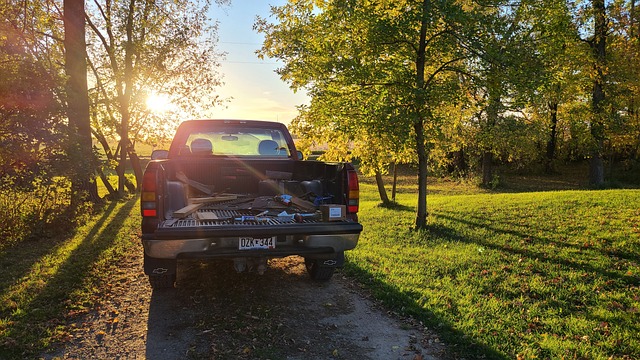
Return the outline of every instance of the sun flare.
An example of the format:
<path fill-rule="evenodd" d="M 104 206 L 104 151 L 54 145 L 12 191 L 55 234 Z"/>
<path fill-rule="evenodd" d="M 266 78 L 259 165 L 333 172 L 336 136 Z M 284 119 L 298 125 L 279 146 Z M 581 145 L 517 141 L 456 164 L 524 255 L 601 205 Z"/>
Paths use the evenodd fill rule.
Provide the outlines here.
<path fill-rule="evenodd" d="M 171 105 L 168 95 L 162 94 L 152 93 L 147 96 L 146 102 L 146 106 L 149 111 L 156 113 L 162 113 L 168 111 Z"/>

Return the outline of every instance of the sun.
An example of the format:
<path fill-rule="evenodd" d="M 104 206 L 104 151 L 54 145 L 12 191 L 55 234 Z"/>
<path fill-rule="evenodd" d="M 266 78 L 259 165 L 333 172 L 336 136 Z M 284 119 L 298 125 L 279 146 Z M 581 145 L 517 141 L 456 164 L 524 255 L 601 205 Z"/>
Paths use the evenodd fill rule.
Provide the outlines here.
<path fill-rule="evenodd" d="M 164 94 L 160 94 L 153 92 L 149 94 L 146 100 L 146 106 L 149 111 L 156 113 L 162 113 L 168 111 L 170 108 L 171 104 L 168 96 Z"/>

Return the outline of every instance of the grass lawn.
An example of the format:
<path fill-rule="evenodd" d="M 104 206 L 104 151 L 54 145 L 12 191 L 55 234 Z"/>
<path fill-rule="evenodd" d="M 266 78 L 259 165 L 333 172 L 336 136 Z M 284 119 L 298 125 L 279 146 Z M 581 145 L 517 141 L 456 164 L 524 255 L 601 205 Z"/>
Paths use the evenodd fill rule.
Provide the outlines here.
<path fill-rule="evenodd" d="M 439 333 L 457 356 L 472 358 L 497 358 L 640 359 L 640 213 L 640 190 L 562 191 L 490 194 L 465 186 L 434 184 L 428 197 L 429 229 L 418 232 L 411 230 L 415 218 L 416 192 L 410 181 L 404 181 L 397 199 L 400 205 L 393 209 L 380 207 L 376 187 L 372 184 L 361 184 L 360 219 L 365 229 L 355 250 L 348 252 L 347 272 L 366 284 L 386 305 L 402 314 L 411 315 Z"/>
<path fill-rule="evenodd" d="M 88 311 L 96 301 L 105 287 L 109 286 L 109 275 L 113 273 L 116 262 L 133 249 L 139 241 L 138 237 L 140 220 L 138 197 L 125 200 L 110 202 L 83 225 L 71 231 L 68 236 L 25 241 L 2 249 L 0 253 L 0 335 L 0 359 L 18 359 L 33 358 L 54 342 L 68 340 L 70 332 L 66 325 L 68 319 Z"/>

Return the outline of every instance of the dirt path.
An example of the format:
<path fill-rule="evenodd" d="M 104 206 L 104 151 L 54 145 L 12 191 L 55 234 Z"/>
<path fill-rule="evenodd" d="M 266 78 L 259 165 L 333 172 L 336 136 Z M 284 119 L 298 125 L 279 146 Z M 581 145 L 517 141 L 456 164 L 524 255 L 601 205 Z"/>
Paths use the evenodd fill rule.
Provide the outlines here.
<path fill-rule="evenodd" d="M 269 270 L 262 277 L 255 274 L 236 274 L 226 263 L 206 264 L 191 262 L 180 263 L 177 288 L 169 291 L 151 291 L 145 276 L 141 274 L 141 257 L 133 255 L 122 264 L 110 285 L 102 303 L 90 313 L 80 316 L 71 325 L 74 329 L 72 338 L 57 351 L 42 355 L 44 359 L 292 359 L 439 359 L 444 353 L 444 347 L 435 336 L 411 323 L 393 317 L 367 298 L 366 294 L 357 284 L 337 273 L 329 283 L 314 283 L 307 278 L 301 259 L 294 257 L 271 261 Z"/>

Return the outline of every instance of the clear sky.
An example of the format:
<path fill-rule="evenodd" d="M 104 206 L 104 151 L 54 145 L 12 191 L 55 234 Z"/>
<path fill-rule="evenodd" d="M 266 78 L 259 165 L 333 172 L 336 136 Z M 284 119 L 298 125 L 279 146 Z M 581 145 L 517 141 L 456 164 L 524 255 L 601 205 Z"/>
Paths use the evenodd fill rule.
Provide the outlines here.
<path fill-rule="evenodd" d="M 222 66 L 220 71 L 223 75 L 224 86 L 218 90 L 222 98 L 231 98 L 225 108 L 214 109 L 211 116 L 215 118 L 272 120 L 288 123 L 297 115 L 296 105 L 308 103 L 308 97 L 302 92 L 294 93 L 279 77 L 273 70 L 282 65 L 274 59 L 259 60 L 254 52 L 261 47 L 263 36 L 251 30 L 257 14 L 268 18 L 270 5 L 278 5 L 285 4 L 286 0 L 232 0 L 230 5 L 222 8 L 212 4 L 211 17 L 219 21 L 219 50 L 227 53 L 226 60 L 222 60 Z"/>

